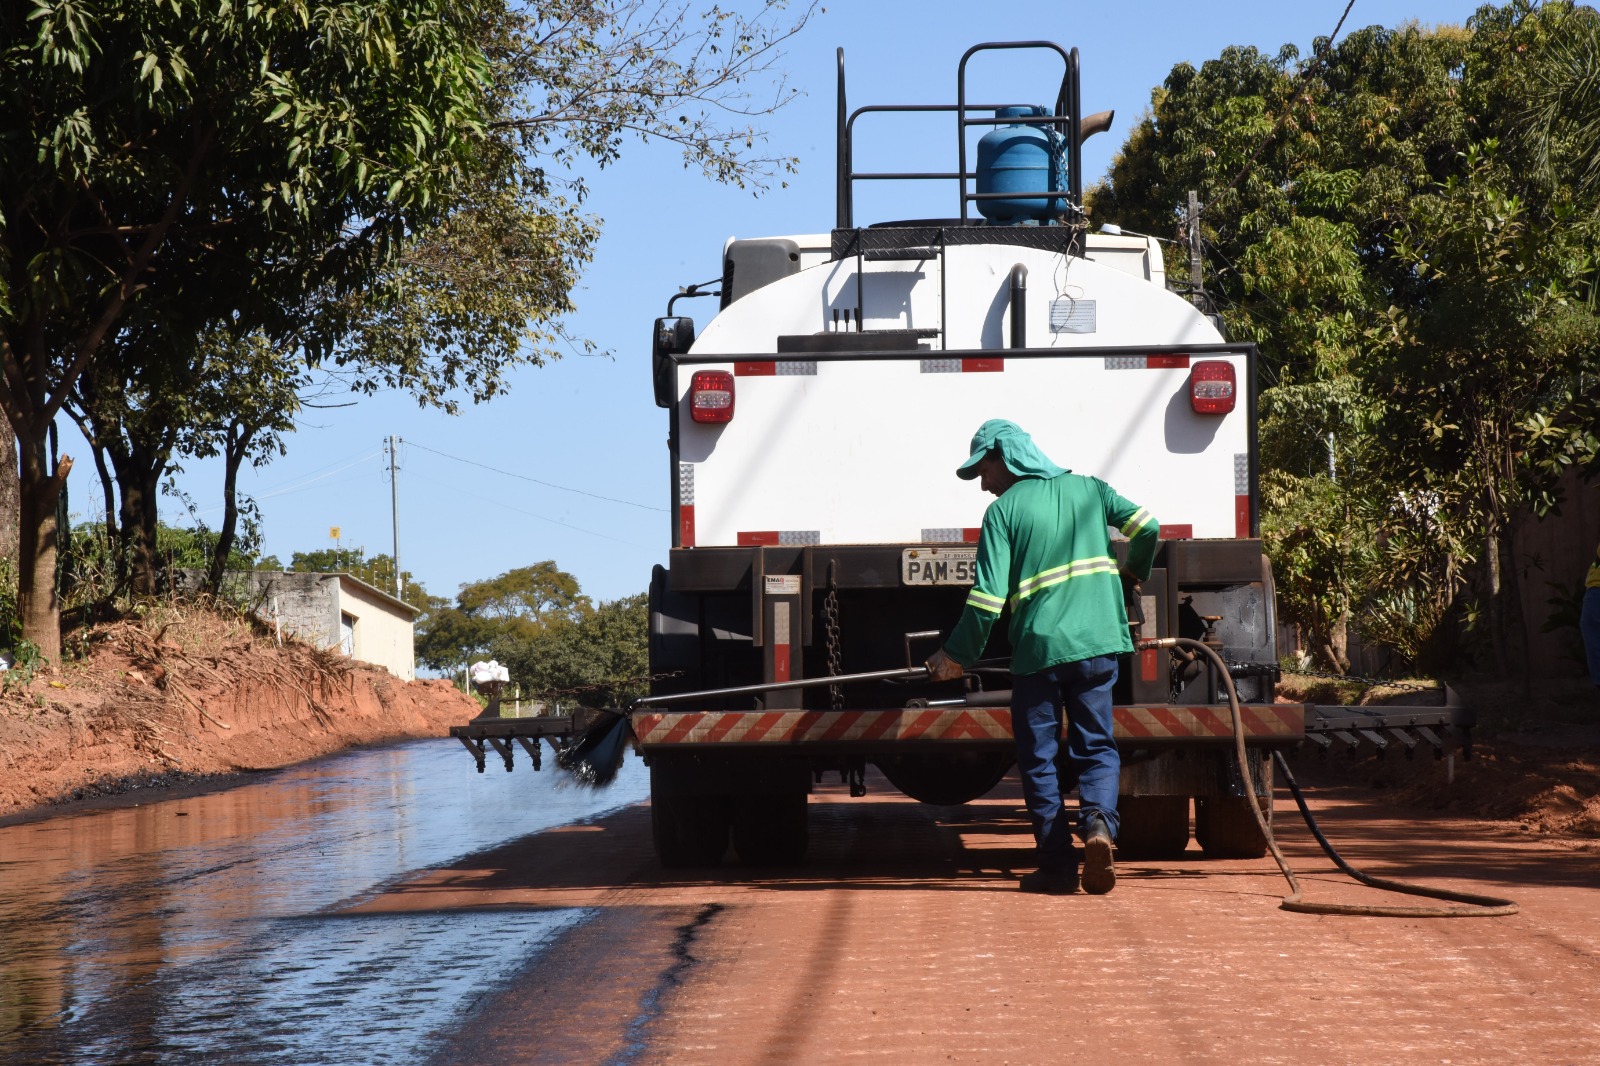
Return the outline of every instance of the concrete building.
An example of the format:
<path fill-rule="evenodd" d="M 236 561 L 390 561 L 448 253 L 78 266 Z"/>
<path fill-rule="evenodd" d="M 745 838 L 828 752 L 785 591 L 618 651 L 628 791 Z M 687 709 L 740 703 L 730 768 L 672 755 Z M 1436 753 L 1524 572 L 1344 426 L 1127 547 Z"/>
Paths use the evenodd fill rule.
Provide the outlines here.
<path fill-rule="evenodd" d="M 286 637 L 291 635 L 322 648 L 337 648 L 355 660 L 382 667 L 403 680 L 415 679 L 414 621 L 419 611 L 395 597 L 347 573 L 308 573 L 281 571 L 229 572 L 224 579 L 224 595 L 248 604 L 259 619 Z M 197 584 L 204 576 L 195 572 L 183 575 Z"/>

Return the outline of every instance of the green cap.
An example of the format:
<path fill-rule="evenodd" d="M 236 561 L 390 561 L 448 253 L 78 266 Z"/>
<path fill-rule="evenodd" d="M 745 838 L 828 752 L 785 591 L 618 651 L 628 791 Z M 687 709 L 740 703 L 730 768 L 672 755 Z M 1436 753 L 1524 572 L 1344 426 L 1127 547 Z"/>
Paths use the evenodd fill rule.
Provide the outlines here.
<path fill-rule="evenodd" d="M 1053 478 L 1067 471 L 1053 463 L 1038 447 L 1027 433 L 1015 424 L 1004 419 L 991 419 L 981 425 L 971 440 L 971 456 L 957 469 L 957 476 L 963 479 L 973 479 L 978 473 L 976 466 L 997 444 L 1006 467 L 1019 477 Z"/>

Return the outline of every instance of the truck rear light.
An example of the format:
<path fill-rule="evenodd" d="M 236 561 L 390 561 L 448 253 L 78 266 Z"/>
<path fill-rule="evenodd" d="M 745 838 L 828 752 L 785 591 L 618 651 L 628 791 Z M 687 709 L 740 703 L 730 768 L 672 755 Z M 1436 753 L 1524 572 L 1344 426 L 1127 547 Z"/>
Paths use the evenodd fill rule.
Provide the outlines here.
<path fill-rule="evenodd" d="M 1193 363 L 1190 376 L 1190 394 L 1192 409 L 1198 414 L 1226 414 L 1234 410 L 1236 399 L 1236 378 L 1234 366 L 1230 362 L 1218 360 L 1204 360 Z"/>
<path fill-rule="evenodd" d="M 727 371 L 703 370 L 693 373 L 690 389 L 690 413 L 693 421 L 699 423 L 726 423 L 731 421 L 734 413 L 734 376 Z"/>

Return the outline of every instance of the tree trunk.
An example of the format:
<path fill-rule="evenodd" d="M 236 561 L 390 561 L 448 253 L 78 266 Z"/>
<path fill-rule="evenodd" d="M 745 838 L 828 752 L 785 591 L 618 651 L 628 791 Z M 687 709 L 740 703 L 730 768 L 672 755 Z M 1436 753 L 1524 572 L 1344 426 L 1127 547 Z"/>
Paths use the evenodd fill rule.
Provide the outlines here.
<path fill-rule="evenodd" d="M 1503 591 L 1501 547 L 1497 529 L 1492 524 L 1485 536 L 1485 562 L 1487 586 L 1486 602 L 1490 640 L 1495 674 L 1501 677 L 1507 676 L 1507 656 L 1505 622 L 1502 597 Z"/>
<path fill-rule="evenodd" d="M 14 565 L 18 562 L 20 518 L 20 488 L 19 465 L 15 434 L 8 419 L 0 415 L 0 559 L 8 560 Z"/>
<path fill-rule="evenodd" d="M 61 650 L 60 605 L 57 593 L 56 574 L 60 532 L 58 514 L 60 496 L 73 462 L 70 457 L 62 456 L 53 474 L 47 469 L 42 448 L 23 448 L 20 469 L 19 579 L 19 607 L 24 637 L 37 647 L 42 657 L 52 663 L 59 663 Z"/>
<path fill-rule="evenodd" d="M 128 568 L 128 589 L 134 597 L 153 597 L 157 592 L 159 564 L 156 545 L 158 525 L 158 496 L 160 479 L 166 468 L 166 451 L 142 448 L 138 443 L 125 440 L 121 448 L 109 449 L 120 494 L 121 549 Z"/>
<path fill-rule="evenodd" d="M 208 587 L 214 596 L 219 593 L 231 549 L 235 539 L 238 514 L 236 484 L 238 471 L 244 458 L 252 432 L 246 427 L 229 426 L 226 432 L 224 494 L 224 512 L 208 575 Z"/>

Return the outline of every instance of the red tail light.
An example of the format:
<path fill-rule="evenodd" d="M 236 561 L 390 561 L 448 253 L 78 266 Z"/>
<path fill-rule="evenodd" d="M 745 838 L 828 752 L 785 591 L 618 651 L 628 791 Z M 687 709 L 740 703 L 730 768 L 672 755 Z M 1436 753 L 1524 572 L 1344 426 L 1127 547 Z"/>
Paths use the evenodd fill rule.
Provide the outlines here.
<path fill-rule="evenodd" d="M 690 413 L 693 421 L 699 423 L 726 423 L 731 421 L 734 413 L 734 377 L 729 371 L 703 370 L 693 373 L 690 390 Z"/>
<path fill-rule="evenodd" d="M 1227 414 L 1235 409 L 1237 391 L 1235 370 L 1232 363 L 1218 360 L 1203 360 L 1192 364 L 1190 379 L 1190 394 L 1192 410 L 1200 414 Z"/>

